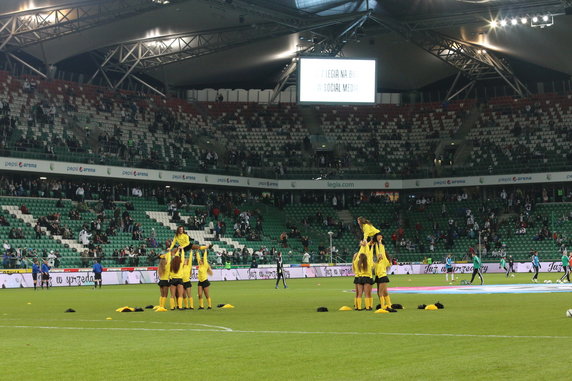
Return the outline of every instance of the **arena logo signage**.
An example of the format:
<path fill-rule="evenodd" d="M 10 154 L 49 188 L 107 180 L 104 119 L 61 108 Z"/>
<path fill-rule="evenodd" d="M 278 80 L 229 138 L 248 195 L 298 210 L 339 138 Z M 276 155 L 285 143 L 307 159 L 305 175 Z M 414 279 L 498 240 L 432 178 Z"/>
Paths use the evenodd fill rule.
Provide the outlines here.
<path fill-rule="evenodd" d="M 258 184 L 258 186 L 263 187 L 273 188 L 277 188 L 279 187 L 279 183 L 278 182 L 266 181 L 259 181 Z"/>
<path fill-rule="evenodd" d="M 123 176 L 144 177 L 149 177 L 149 172 L 133 170 L 123 170 L 122 173 Z"/>
<path fill-rule="evenodd" d="M 237 184 L 241 183 L 239 179 L 229 178 L 231 177 L 224 178 L 220 178 L 220 176 L 217 180 L 217 183 Z"/>
<path fill-rule="evenodd" d="M 97 172 L 96 168 L 91 167 L 75 166 L 67 166 L 66 169 L 67 172 L 71 172 L 88 173 L 95 173 Z"/>
<path fill-rule="evenodd" d="M 196 176 L 185 174 L 173 174 L 172 176 L 172 180 L 177 180 L 190 181 L 194 181 L 196 180 Z"/>
<path fill-rule="evenodd" d="M 23 161 L 5 161 L 5 167 L 18 168 L 32 168 L 34 169 L 38 167 L 36 163 L 34 163 Z"/>
<path fill-rule="evenodd" d="M 441 180 L 435 180 L 433 183 L 433 185 L 460 185 L 467 184 L 467 180 L 463 179 L 445 179 Z"/>

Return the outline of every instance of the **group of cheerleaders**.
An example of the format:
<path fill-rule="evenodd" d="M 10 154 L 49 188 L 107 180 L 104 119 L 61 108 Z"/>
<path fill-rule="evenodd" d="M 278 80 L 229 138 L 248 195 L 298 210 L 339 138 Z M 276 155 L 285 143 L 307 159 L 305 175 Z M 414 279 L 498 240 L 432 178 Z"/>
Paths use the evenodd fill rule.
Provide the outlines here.
<path fill-rule="evenodd" d="M 385 247 L 383 243 L 383 237 L 380 231 L 372 225 L 370 221 L 363 217 L 359 217 L 357 221 L 363 233 L 363 238 L 360 242 L 360 247 L 358 252 L 353 255 L 352 268 L 355 275 L 354 280 L 355 291 L 354 310 L 362 311 L 362 297 L 364 298 L 365 310 L 369 311 L 373 310 L 372 285 L 377 283 L 377 292 L 380 304 L 380 308 L 392 312 L 396 312 L 389 297 L 387 284 L 389 283 L 389 279 L 387 275 L 387 268 L 391 266 L 386 254 Z"/>
<path fill-rule="evenodd" d="M 191 294 L 191 277 L 193 261 L 193 251 L 195 254 L 198 267 L 198 285 L 197 283 L 199 306 L 199 310 L 204 309 L 203 293 L 207 300 L 207 309 L 212 309 L 212 304 L 209 292 L 210 283 L 208 279 L 208 275 L 212 275 L 212 270 L 207 259 L 208 246 L 191 245 L 190 239 L 182 226 L 178 226 L 175 236 L 167 252 L 161 255 L 158 268 L 158 273 L 160 293 L 159 307 L 166 309 L 166 302 L 170 291 L 169 308 L 172 310 L 194 309 L 194 305 L 193 298 Z"/>
<path fill-rule="evenodd" d="M 160 293 L 159 307 L 166 309 L 166 302 L 170 291 L 169 308 L 173 310 L 194 309 L 193 299 L 190 292 L 191 286 L 191 276 L 194 251 L 198 267 L 198 291 L 199 309 L 204 309 L 203 294 L 207 301 L 208 310 L 213 308 L 209 292 L 210 283 L 207 277 L 213 273 L 207 258 L 208 247 L 191 244 L 190 239 L 183 226 L 179 226 L 170 247 L 167 252 L 161 255 L 158 270 Z M 383 237 L 378 229 L 373 226 L 371 222 L 363 217 L 359 217 L 357 221 L 363 233 L 363 238 L 360 242 L 360 247 L 358 252 L 353 255 L 352 267 L 355 275 L 354 280 L 355 289 L 354 310 L 362 311 L 362 298 L 364 298 L 364 310 L 373 311 L 372 285 L 377 283 L 377 292 L 380 304 L 380 308 L 392 312 L 397 312 L 391 302 L 387 287 L 389 280 L 387 273 L 387 269 L 390 265 L 383 242 Z"/>

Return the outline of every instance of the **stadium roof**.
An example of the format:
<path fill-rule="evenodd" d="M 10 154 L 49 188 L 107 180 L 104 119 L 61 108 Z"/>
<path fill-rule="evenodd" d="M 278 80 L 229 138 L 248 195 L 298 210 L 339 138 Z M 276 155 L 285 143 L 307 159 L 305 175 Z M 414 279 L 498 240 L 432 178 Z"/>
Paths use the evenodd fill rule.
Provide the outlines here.
<path fill-rule="evenodd" d="M 332 0 L 85 0 L 78 1 L 62 0 L 41 1 L 4 0 L 0 4 L 0 40 L 4 51 L 17 55 L 24 53 L 44 62 L 71 71 L 96 72 L 98 64 L 108 58 L 107 67 L 128 74 L 141 73 L 174 87 L 187 88 L 266 88 L 275 86 L 284 68 L 300 50 L 326 54 L 339 54 L 349 57 L 375 57 L 378 61 L 378 88 L 404 90 L 417 89 L 455 74 L 457 69 L 423 48 L 428 36 L 446 36 L 459 41 L 475 44 L 515 65 L 515 75 L 524 80 L 539 73 L 555 73 L 563 78 L 572 76 L 572 50 L 567 49 L 572 30 L 569 1 L 555 0 L 393 0 L 346 1 Z M 549 14 L 555 25 L 544 27 L 530 27 L 530 18 Z M 510 24 L 505 27 L 490 28 L 489 21 L 507 19 Z M 510 26 L 511 18 L 527 18 L 527 25 Z M 425 33 L 425 42 L 419 43 L 419 35 Z M 519 62 L 531 64 L 523 66 Z"/>

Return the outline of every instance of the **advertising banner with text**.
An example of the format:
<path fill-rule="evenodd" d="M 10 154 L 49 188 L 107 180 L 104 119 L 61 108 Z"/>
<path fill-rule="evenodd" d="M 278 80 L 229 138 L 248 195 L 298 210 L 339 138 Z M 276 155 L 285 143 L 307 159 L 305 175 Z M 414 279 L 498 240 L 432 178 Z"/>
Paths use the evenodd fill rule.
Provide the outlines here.
<path fill-rule="evenodd" d="M 25 172 L 36 173 L 42 176 L 49 176 L 50 174 L 99 177 L 112 179 L 152 181 L 171 183 L 182 183 L 202 185 L 224 186 L 273 190 L 390 190 L 413 189 L 442 188 L 501 185 L 564 182 L 572 181 L 572 172 L 495 175 L 460 177 L 450 178 L 432 178 L 401 180 L 396 179 L 356 180 L 347 179 L 291 180 L 282 180 L 186 172 L 85 164 L 51 161 L 0 157 L 0 171 Z"/>

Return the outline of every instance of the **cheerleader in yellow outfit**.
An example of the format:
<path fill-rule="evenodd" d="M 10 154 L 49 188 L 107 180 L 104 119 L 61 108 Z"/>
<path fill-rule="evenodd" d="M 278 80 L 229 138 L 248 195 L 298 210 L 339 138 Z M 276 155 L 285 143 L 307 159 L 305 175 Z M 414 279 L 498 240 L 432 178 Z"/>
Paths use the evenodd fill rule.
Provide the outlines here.
<path fill-rule="evenodd" d="M 209 289 L 210 283 L 208 279 L 208 275 L 212 275 L 212 270 L 208 262 L 208 253 L 205 248 L 204 253 L 202 259 L 198 251 L 196 255 L 198 266 L 198 284 L 197 284 L 199 304 L 199 310 L 204 309 L 203 296 L 203 292 L 207 299 L 208 309 L 212 309 L 212 304 L 211 299 L 209 293 Z"/>
<path fill-rule="evenodd" d="M 171 258 L 170 265 L 170 281 L 169 279 L 171 297 L 170 300 L 170 304 L 171 310 L 175 310 L 175 297 L 176 299 L 176 305 L 179 309 L 183 309 L 183 295 L 184 291 L 183 280 L 183 264 L 185 259 L 185 255 L 183 249 L 179 247 L 177 254 Z"/>
<path fill-rule="evenodd" d="M 392 304 L 388 292 L 387 284 L 389 283 L 389 279 L 387 275 L 387 268 L 390 267 L 390 263 L 387 257 L 384 244 L 383 243 L 383 236 L 378 232 L 374 237 L 373 252 L 375 255 L 376 260 L 375 271 L 375 282 L 377 285 L 377 293 L 379 298 L 381 309 L 385 309 L 392 312 L 397 312 L 392 308 Z"/>
<path fill-rule="evenodd" d="M 165 308 L 166 308 L 166 301 L 168 297 L 169 293 L 170 285 L 170 272 L 171 258 L 175 256 L 179 252 L 179 248 L 170 250 L 163 254 L 159 256 L 160 260 L 158 268 L 158 274 L 159 280 L 158 284 L 160 288 L 160 297 L 159 306 Z M 170 307 L 174 309 L 174 301 Z"/>
<path fill-rule="evenodd" d="M 160 295 L 159 306 L 165 308 L 166 299 L 167 299 L 169 291 L 169 270 L 166 258 L 161 257 L 159 263 L 157 271 L 159 280 L 158 285 L 160 289 Z"/>
<path fill-rule="evenodd" d="M 185 307 L 183 308 L 194 310 L 194 304 L 192 296 L 190 291 L 192 286 L 191 281 L 192 264 L 193 256 L 191 251 L 188 256 L 183 263 L 183 278 L 182 278 L 184 290 L 183 295 L 183 300 Z"/>
<path fill-rule="evenodd" d="M 373 275 L 373 258 L 370 246 L 364 241 L 360 241 L 360 251 L 354 255 L 353 265 L 355 276 L 354 282 L 356 285 L 356 297 L 355 304 L 356 310 L 361 310 L 362 300 L 362 295 L 365 297 L 365 310 L 371 311 L 373 308 L 373 303 L 371 295 L 373 282 L 372 273 Z"/>
<path fill-rule="evenodd" d="M 374 227 L 370 221 L 363 217 L 357 217 L 357 222 L 361 229 L 363 233 L 363 240 L 367 242 L 371 242 L 373 238 L 376 234 L 380 232 L 381 231 Z"/>
<path fill-rule="evenodd" d="M 203 250 L 209 248 L 208 246 L 191 244 L 190 238 L 185 231 L 183 226 L 178 226 L 174 237 L 169 248 L 169 250 L 173 249 L 176 245 L 181 248 L 185 251 L 192 250 L 199 250 L 197 249 Z"/>

